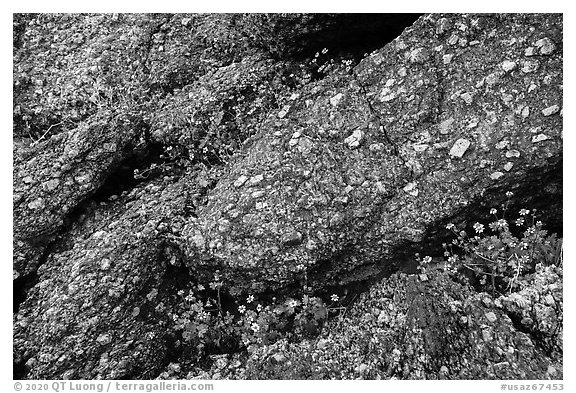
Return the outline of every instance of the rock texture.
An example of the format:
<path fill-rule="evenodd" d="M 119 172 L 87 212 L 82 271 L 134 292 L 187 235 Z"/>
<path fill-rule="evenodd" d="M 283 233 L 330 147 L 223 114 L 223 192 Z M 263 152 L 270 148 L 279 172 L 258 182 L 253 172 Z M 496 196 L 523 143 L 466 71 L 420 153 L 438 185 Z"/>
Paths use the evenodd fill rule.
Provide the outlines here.
<path fill-rule="evenodd" d="M 345 319 L 343 329 L 323 331 L 335 346 L 320 356 L 340 356 L 336 367 L 321 361 L 300 377 L 431 378 L 560 378 L 561 372 L 556 335 L 541 336 L 538 323 L 514 324 L 507 315 L 523 313 L 510 302 L 496 308 L 466 286 L 444 279 L 425 281 L 404 274 L 382 279 L 409 264 L 415 252 L 441 253 L 440 244 L 447 239 L 446 222 L 464 223 L 487 216 L 489 208 L 505 201 L 505 191 L 513 191 L 512 207 L 538 207 L 558 229 L 562 222 L 562 17 L 558 15 L 425 15 L 395 39 L 382 36 L 379 42 L 365 37 L 403 30 L 415 16 L 396 18 L 392 27 L 390 16 L 372 16 L 366 21 L 354 15 L 83 15 L 16 15 L 14 21 L 14 288 L 25 293 L 14 314 L 14 376 L 34 379 L 155 378 L 175 359 L 195 356 L 183 353 L 170 312 L 182 301 L 175 293 L 194 284 L 207 285 L 219 277 L 222 296 L 292 294 L 304 283 L 317 292 L 368 281 L 376 283 Z M 245 378 L 283 376 L 262 369 L 282 346 L 282 366 L 301 363 L 307 345 L 325 346 L 319 338 L 310 342 L 265 344 L 242 359 Z M 341 349 L 370 335 L 381 340 L 352 348 L 357 352 L 366 351 L 371 367 L 353 366 Z M 387 356 L 375 369 L 372 365 L 401 342 L 401 358 Z M 357 63 L 364 50 L 379 48 Z M 448 345 L 459 349 L 455 353 L 443 351 Z M 542 352 L 541 343 L 557 349 Z"/>
<path fill-rule="evenodd" d="M 81 202 L 96 191 L 128 152 L 136 147 L 137 137 L 141 132 L 138 125 L 121 114 L 101 112 L 71 130 L 54 135 L 50 139 L 30 148 L 15 150 L 13 175 L 14 263 L 14 277 L 17 278 L 35 271 L 48 245 L 54 240 L 70 214 Z"/>
<path fill-rule="evenodd" d="M 14 344 L 30 369 L 29 379 L 116 379 L 128 376 L 138 376 L 142 378 L 154 378 L 170 346 L 167 334 L 168 321 L 165 312 L 168 303 L 166 289 L 172 290 L 178 278 L 167 276 L 172 256 L 163 254 L 163 234 L 183 221 L 188 190 L 185 181 L 167 185 L 171 179 L 151 183 L 142 188 L 133 190 L 121 199 L 105 202 L 95 208 L 64 237 L 60 250 L 56 250 L 39 269 L 40 283 L 34 287 L 17 317 L 15 324 Z"/>
<path fill-rule="evenodd" d="M 541 348 L 535 345 L 529 334 L 518 331 L 498 300 L 494 302 L 490 295 L 472 293 L 446 277 L 439 277 L 432 281 L 419 281 L 418 276 L 395 275 L 372 287 L 368 293 L 362 295 L 356 304 L 342 320 L 334 321 L 330 334 L 311 341 L 305 341 L 295 344 L 279 341 L 273 345 L 256 349 L 247 362 L 242 377 L 254 379 L 387 379 L 562 379 L 561 364 L 550 360 Z"/>
<path fill-rule="evenodd" d="M 525 23 L 525 16 L 433 16 L 423 18 L 396 40 L 363 60 L 349 75 L 336 74 L 302 90 L 300 96 L 267 119 L 251 146 L 241 153 L 211 193 L 207 204 L 199 208 L 198 218 L 184 228 L 182 239 L 191 269 L 211 271 L 218 266 L 225 275 L 233 292 L 277 290 L 295 281 L 306 270 L 317 286 L 338 285 L 374 274 L 373 269 L 393 271 L 401 249 L 424 240 L 428 231 L 447 219 L 459 220 L 476 214 L 480 201 L 497 205 L 504 197 L 503 188 L 516 192 L 516 203 L 529 204 L 534 191 L 520 185 L 544 183 L 555 201 L 561 194 L 562 142 L 562 119 L 559 112 L 546 117 L 541 111 L 558 104 L 562 95 L 562 56 L 558 46 L 554 52 L 536 58 L 524 53 L 546 34 Z M 538 64 L 537 68 L 505 71 L 506 60 L 522 64 Z M 542 27 L 559 23 L 554 15 L 541 19 Z"/>

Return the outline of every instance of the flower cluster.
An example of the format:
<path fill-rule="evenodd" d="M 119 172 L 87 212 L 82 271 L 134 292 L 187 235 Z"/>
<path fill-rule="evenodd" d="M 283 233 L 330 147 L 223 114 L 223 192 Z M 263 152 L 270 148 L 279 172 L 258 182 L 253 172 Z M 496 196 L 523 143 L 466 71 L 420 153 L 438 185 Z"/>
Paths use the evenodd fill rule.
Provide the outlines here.
<path fill-rule="evenodd" d="M 183 345 L 192 350 L 187 352 L 195 353 L 200 357 L 212 348 L 217 347 L 224 351 L 230 350 L 226 345 L 238 345 L 247 347 L 251 345 L 268 345 L 282 338 L 293 339 L 301 339 L 316 335 L 331 314 L 343 313 L 344 308 L 339 306 L 340 296 L 333 294 L 329 297 L 330 303 L 326 304 L 321 298 L 305 294 L 300 298 L 288 298 L 283 301 L 273 298 L 271 302 L 267 302 L 250 293 L 230 311 L 229 305 L 223 306 L 221 296 L 222 281 L 217 272 L 212 282 L 205 287 L 199 284 L 188 290 L 180 290 L 176 293 L 180 300 L 177 307 L 170 315 L 175 331 L 181 332 Z"/>
<path fill-rule="evenodd" d="M 518 232 L 524 229 L 521 233 L 513 233 L 505 215 L 508 209 L 508 204 L 503 206 L 502 217 L 498 217 L 498 210 L 494 207 L 488 212 L 496 218 L 487 225 L 491 232 L 487 235 L 485 225 L 477 222 L 472 225 L 475 235 L 470 237 L 464 229 L 459 229 L 454 223 L 450 223 L 445 227 L 456 235 L 451 245 L 444 244 L 445 254 L 445 270 L 458 275 L 482 289 L 502 293 L 510 293 L 521 289 L 520 282 L 520 277 L 527 273 L 533 272 L 538 262 L 547 265 L 558 263 L 561 250 L 562 240 L 557 239 L 555 235 L 550 235 L 544 230 L 542 221 L 536 220 L 536 212 L 524 208 L 518 211 L 518 217 L 512 221 L 515 225 L 513 231 Z M 420 262 L 421 269 L 427 265 L 426 258 Z M 509 191 L 506 196 L 510 198 L 513 194 Z"/>

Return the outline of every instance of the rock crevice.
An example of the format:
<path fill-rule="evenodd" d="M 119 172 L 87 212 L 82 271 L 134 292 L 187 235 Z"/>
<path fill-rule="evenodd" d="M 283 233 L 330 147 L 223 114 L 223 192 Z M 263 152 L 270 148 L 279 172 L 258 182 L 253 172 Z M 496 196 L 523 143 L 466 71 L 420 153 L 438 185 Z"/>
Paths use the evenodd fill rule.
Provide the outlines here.
<path fill-rule="evenodd" d="M 174 315 L 183 302 L 180 292 L 217 282 L 223 306 L 237 314 L 237 299 L 256 294 L 262 298 L 300 296 L 304 290 L 324 297 L 337 289 L 355 300 L 342 328 L 331 322 L 319 333 L 325 337 L 293 344 L 281 341 L 249 350 L 237 342 L 202 350 L 243 359 L 245 377 L 280 376 L 265 368 L 278 349 L 299 365 L 306 345 L 326 346 L 319 340 L 333 340 L 339 349 L 355 337 L 363 340 L 372 333 L 357 327 L 371 326 L 383 340 L 366 358 L 375 364 L 349 370 L 356 346 L 338 370 L 318 363 L 303 373 L 326 377 L 473 378 L 549 378 L 557 376 L 557 335 L 545 336 L 510 304 L 498 309 L 486 304 L 472 287 L 441 277 L 427 282 L 416 277 L 414 253 L 442 258 L 442 243 L 450 242 L 449 222 L 464 228 L 489 219 L 489 209 L 506 204 L 513 214 L 523 208 L 537 209 L 554 233 L 562 234 L 562 16 L 551 14 L 510 15 L 438 14 L 393 16 L 252 14 L 242 15 L 19 15 L 15 20 L 14 53 L 15 84 L 13 193 L 14 249 L 14 359 L 16 376 L 37 379 L 154 378 L 178 359 L 190 365 L 203 351 L 183 347 L 181 334 L 176 332 Z M 394 325 L 362 319 L 367 304 L 399 311 Z M 517 369 L 504 364 L 512 359 L 488 344 L 515 346 L 523 358 Z M 479 321 L 489 312 L 489 332 Z M 460 320 L 467 315 L 480 319 L 463 325 Z M 470 359 L 488 360 L 487 370 Z"/>

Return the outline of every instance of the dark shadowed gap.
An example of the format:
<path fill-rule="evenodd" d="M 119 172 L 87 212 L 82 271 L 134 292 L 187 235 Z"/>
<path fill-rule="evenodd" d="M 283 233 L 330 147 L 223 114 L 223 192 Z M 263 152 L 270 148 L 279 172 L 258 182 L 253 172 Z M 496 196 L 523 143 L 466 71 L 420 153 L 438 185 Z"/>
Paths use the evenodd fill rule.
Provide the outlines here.
<path fill-rule="evenodd" d="M 346 14 L 339 17 L 345 19 L 347 23 L 340 23 L 336 22 L 332 29 L 328 31 L 324 38 L 318 41 L 315 47 L 311 47 L 307 55 L 313 55 L 312 51 L 315 52 L 320 51 L 324 48 L 328 49 L 329 54 L 331 50 L 334 54 L 347 55 L 351 55 L 357 63 L 367 54 L 373 51 L 381 48 L 395 39 L 407 28 L 411 26 L 423 14 L 402 14 Z M 348 27 L 348 23 L 354 25 L 355 29 L 351 31 Z"/>
<path fill-rule="evenodd" d="M 328 73 L 324 68 L 331 63 L 338 63 L 346 60 L 351 62 L 351 66 L 355 66 L 370 53 L 383 47 L 401 35 L 404 30 L 414 24 L 422 14 L 340 14 L 335 20 L 332 25 L 320 34 L 310 37 L 303 36 L 302 40 L 306 41 L 306 46 L 296 49 L 294 59 L 309 64 L 313 80 L 323 79 Z"/>
<path fill-rule="evenodd" d="M 367 53 L 381 48 L 399 36 L 406 28 L 411 26 L 422 14 L 410 13 L 392 13 L 388 14 L 380 13 L 342 13 L 340 14 L 305 14 L 301 15 L 289 14 L 279 17 L 269 26 L 265 21 L 261 26 L 270 37 L 255 43 L 261 46 L 275 58 L 285 60 L 291 57 L 295 60 L 306 60 L 318 53 L 329 57 L 337 54 L 351 56 L 359 60 Z M 250 33 L 250 29 L 245 29 Z"/>
<path fill-rule="evenodd" d="M 153 164 L 159 164 L 163 161 L 162 156 L 164 152 L 162 145 L 157 143 L 148 143 L 144 148 L 135 150 L 131 152 L 122 160 L 114 171 L 109 174 L 104 182 L 93 195 L 90 199 L 96 202 L 104 202 L 114 195 L 120 196 L 124 192 L 131 190 L 139 184 L 157 176 L 161 172 L 151 170 L 145 173 L 144 178 L 138 178 L 135 174 L 135 170 L 142 171 L 147 170 Z"/>
<path fill-rule="evenodd" d="M 411 274 L 418 273 L 415 254 L 426 255 L 436 258 L 443 258 L 443 243 L 449 244 L 455 237 L 453 233 L 445 228 L 449 222 L 464 226 L 469 234 L 472 230 L 472 225 L 476 222 L 488 223 L 494 221 L 494 217 L 488 213 L 493 206 L 501 210 L 501 205 L 507 202 L 506 192 L 511 190 L 514 194 L 508 206 L 508 221 L 518 218 L 518 211 L 523 208 L 532 209 L 537 209 L 538 218 L 544 222 L 544 229 L 548 230 L 548 234 L 556 234 L 560 239 L 563 235 L 563 187 L 563 178 L 562 174 L 563 160 L 560 156 L 547 166 L 530 170 L 525 174 L 524 178 L 489 189 L 486 193 L 452 216 L 438 221 L 429 226 L 422 241 L 417 243 L 407 242 L 398 246 L 392 253 L 393 257 L 388 260 L 379 262 L 376 266 L 372 265 L 359 266 L 356 271 L 340 274 L 347 274 L 351 276 L 358 276 L 358 280 L 342 286 L 336 285 L 327 286 L 316 294 L 326 299 L 332 293 L 347 293 L 348 299 L 368 290 L 373 285 L 397 271 Z M 319 283 L 323 283 L 329 270 L 335 270 L 333 261 L 325 267 L 311 273 Z"/>
<path fill-rule="evenodd" d="M 28 292 L 38 281 L 38 277 L 36 271 L 27 275 L 21 276 L 14 280 L 13 281 L 13 313 L 17 313 L 22 302 L 26 299 Z M 42 263 L 45 261 L 41 258 L 39 262 Z"/>

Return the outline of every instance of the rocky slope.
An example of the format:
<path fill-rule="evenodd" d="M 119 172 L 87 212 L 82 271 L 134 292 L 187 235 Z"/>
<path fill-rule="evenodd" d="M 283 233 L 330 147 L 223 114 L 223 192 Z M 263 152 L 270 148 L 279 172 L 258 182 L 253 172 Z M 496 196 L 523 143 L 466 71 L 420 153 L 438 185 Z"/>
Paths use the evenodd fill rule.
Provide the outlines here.
<path fill-rule="evenodd" d="M 353 15 L 16 15 L 14 21 L 14 358 L 16 378 L 165 378 L 167 365 L 183 364 L 172 377 L 284 378 L 291 364 L 303 364 L 310 345 L 322 350 L 308 370 L 290 378 L 561 378 L 561 351 L 544 351 L 543 336 L 520 328 L 512 312 L 446 276 L 428 281 L 396 271 L 411 271 L 415 252 L 441 257 L 442 243 L 451 241 L 446 223 L 465 225 L 487 218 L 490 207 L 502 205 L 511 190 L 510 209 L 537 208 L 553 232 L 562 232 L 562 17 L 558 15 L 479 15 L 371 16 L 365 21 Z M 319 295 L 369 291 L 354 300 L 345 319 L 327 323 L 314 339 L 262 343 L 247 350 L 238 342 L 217 348 L 185 349 L 174 317 L 184 302 L 176 293 L 216 283 L 219 303 L 233 310 L 238 299 L 254 294 L 262 299 L 299 296 L 303 290 Z M 243 366 L 224 372 L 206 360 L 224 351 Z M 379 340 L 359 345 L 370 334 Z M 561 305 L 561 290 L 551 289 Z"/>

